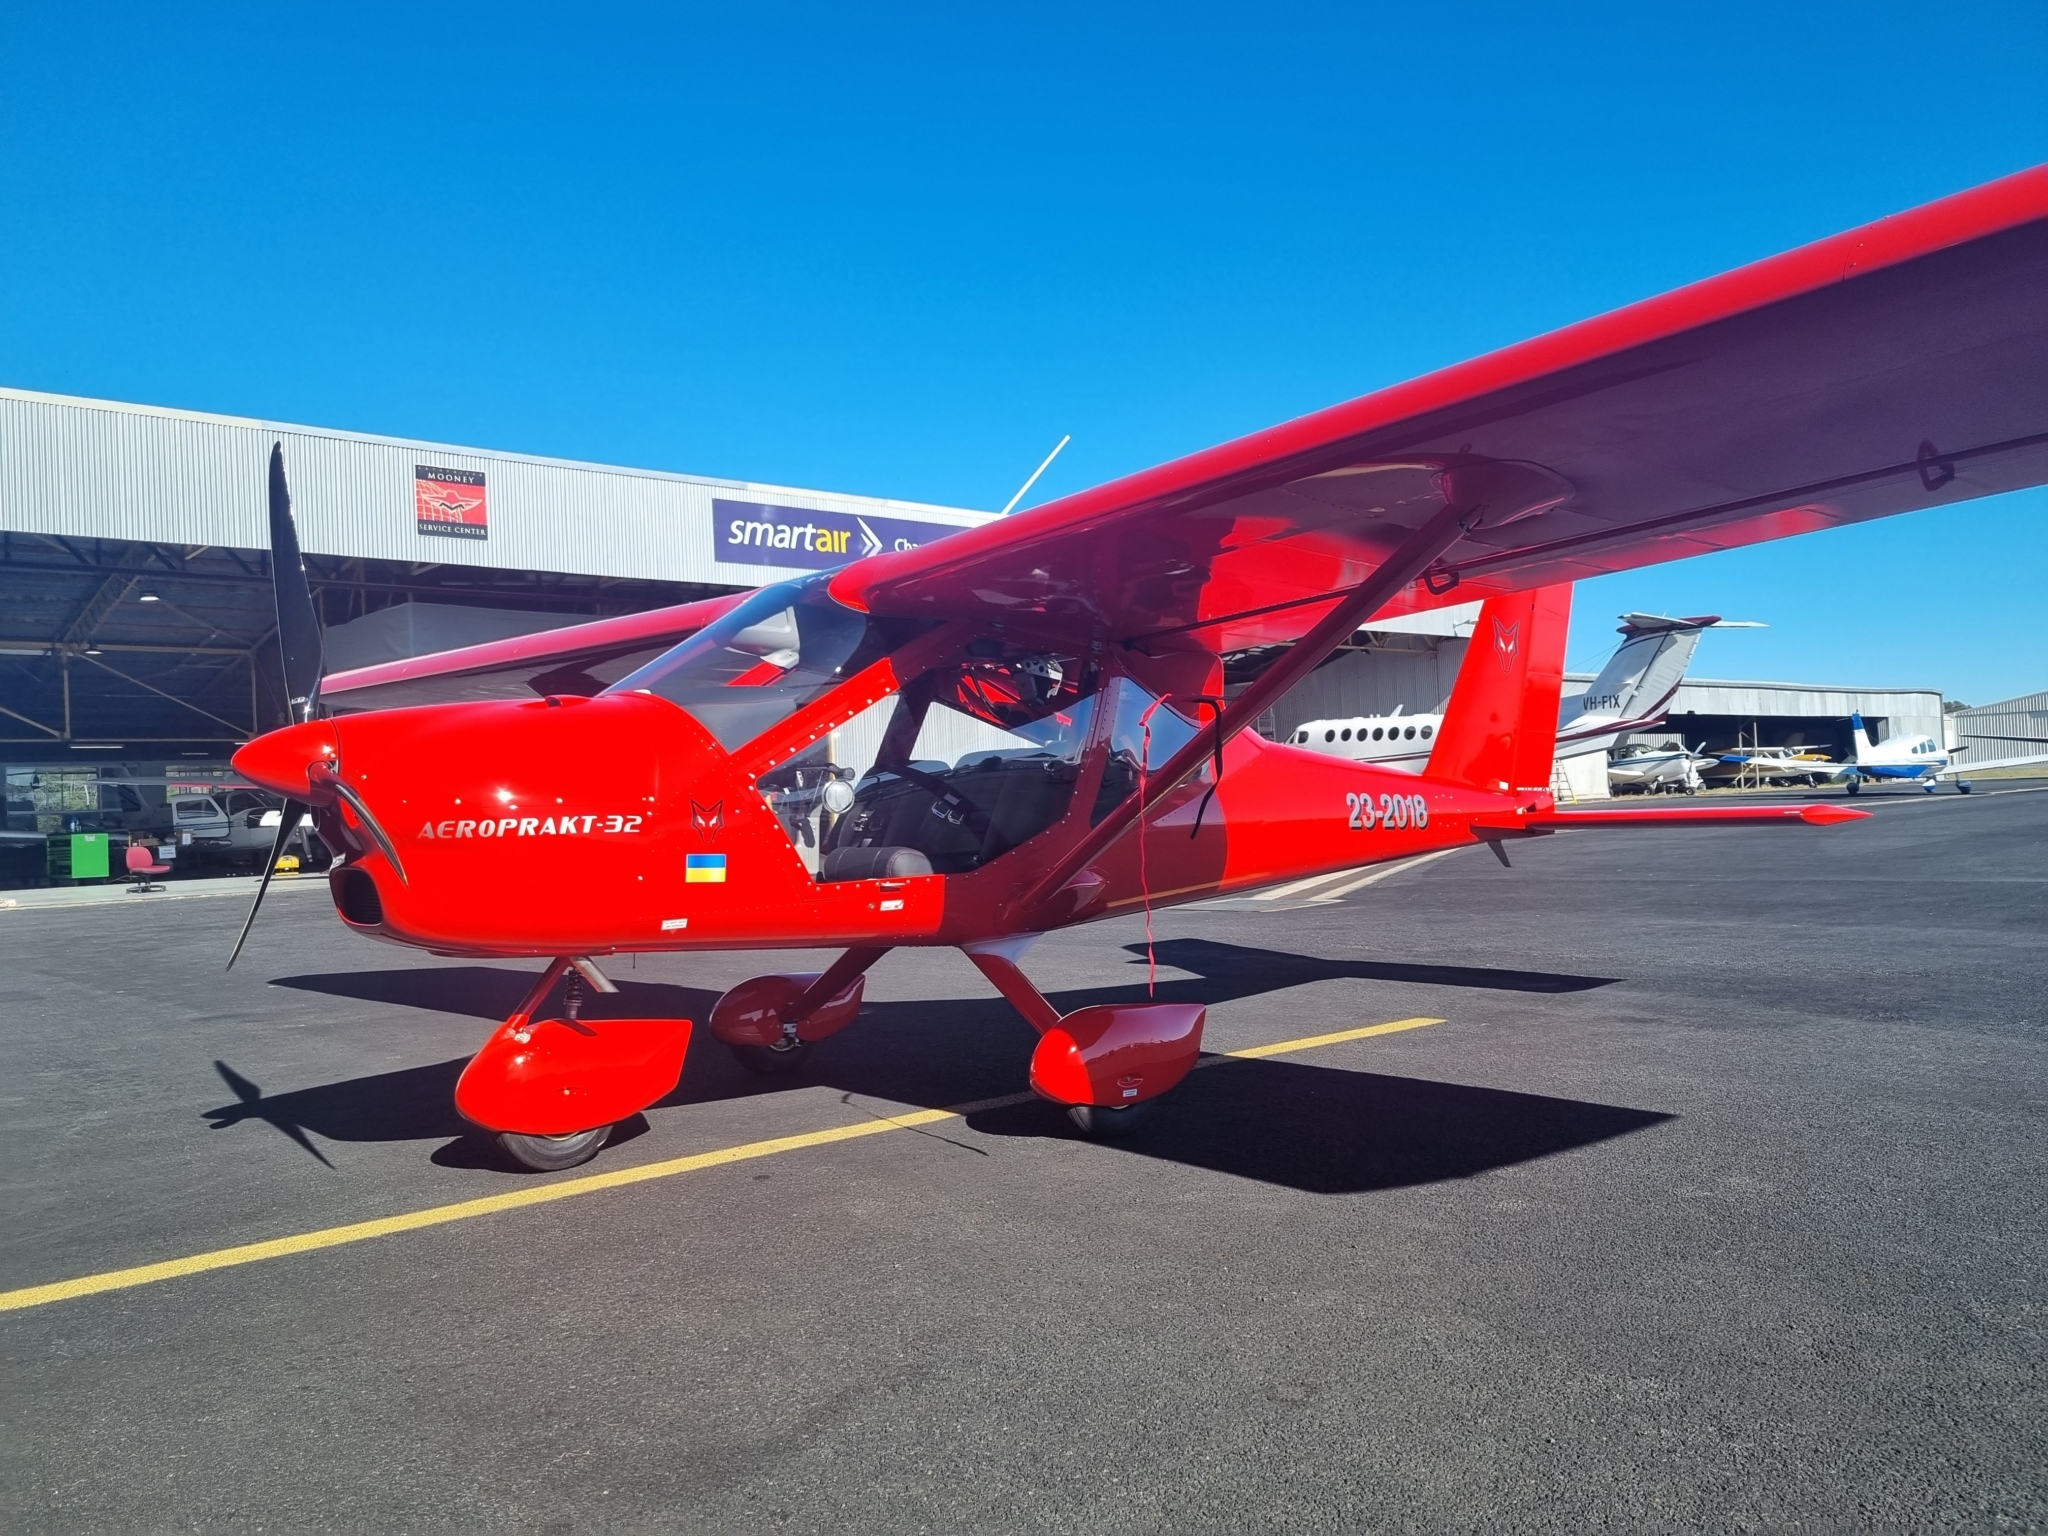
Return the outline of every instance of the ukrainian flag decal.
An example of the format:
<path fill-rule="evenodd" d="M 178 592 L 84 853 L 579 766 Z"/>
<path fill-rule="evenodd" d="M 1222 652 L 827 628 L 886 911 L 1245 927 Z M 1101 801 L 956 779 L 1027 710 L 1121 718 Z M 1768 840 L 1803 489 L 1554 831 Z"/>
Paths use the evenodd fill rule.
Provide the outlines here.
<path fill-rule="evenodd" d="M 686 855 L 686 883 L 725 883 L 727 876 L 727 856 L 722 853 L 694 853 Z"/>

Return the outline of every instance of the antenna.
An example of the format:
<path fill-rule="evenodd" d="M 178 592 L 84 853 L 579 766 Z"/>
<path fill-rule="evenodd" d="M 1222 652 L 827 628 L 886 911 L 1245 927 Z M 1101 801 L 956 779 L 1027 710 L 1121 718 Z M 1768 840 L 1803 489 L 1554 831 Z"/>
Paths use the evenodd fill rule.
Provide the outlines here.
<path fill-rule="evenodd" d="M 1059 454 L 1071 440 L 1071 434 L 1066 434 L 1005 506 L 1000 515 L 1008 515 L 1022 499 Z"/>

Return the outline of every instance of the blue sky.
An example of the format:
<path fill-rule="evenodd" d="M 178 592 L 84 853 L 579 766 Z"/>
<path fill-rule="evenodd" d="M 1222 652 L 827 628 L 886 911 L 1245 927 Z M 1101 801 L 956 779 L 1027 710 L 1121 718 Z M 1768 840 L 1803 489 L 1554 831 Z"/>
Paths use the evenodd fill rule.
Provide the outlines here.
<path fill-rule="evenodd" d="M 1996 6 L 876 8 L 26 7 L 0 11 L 0 383 L 551 454 L 974 506 L 999 506 L 1062 432 L 1075 440 L 1032 499 L 1071 491 L 2048 158 L 2048 6 Z M 2048 494 L 2033 492 L 1583 584 L 1570 658 L 1597 663 L 1619 610 L 1717 611 L 1774 627 L 1707 638 L 1702 673 L 1935 686 L 1974 702 L 2048 686 Z"/>

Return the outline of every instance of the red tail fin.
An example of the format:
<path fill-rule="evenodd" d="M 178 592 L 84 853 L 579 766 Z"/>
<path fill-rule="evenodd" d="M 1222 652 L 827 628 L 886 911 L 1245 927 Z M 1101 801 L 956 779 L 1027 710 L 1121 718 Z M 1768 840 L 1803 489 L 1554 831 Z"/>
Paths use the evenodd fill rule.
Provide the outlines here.
<path fill-rule="evenodd" d="M 1429 777 L 1497 792 L 1547 790 L 1551 781 L 1572 587 L 1564 584 L 1486 600 L 1446 708 L 1444 720 L 1426 771 Z"/>

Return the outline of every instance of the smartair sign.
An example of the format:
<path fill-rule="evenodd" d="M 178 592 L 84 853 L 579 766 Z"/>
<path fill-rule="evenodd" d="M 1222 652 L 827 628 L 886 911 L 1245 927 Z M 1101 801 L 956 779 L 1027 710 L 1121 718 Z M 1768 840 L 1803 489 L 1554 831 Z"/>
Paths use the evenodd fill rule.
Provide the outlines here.
<path fill-rule="evenodd" d="M 865 514 L 821 511 L 723 499 L 713 499 L 713 552 L 716 559 L 729 563 L 819 569 L 835 567 L 872 554 L 917 548 L 958 530 L 956 525 L 886 518 Z"/>

